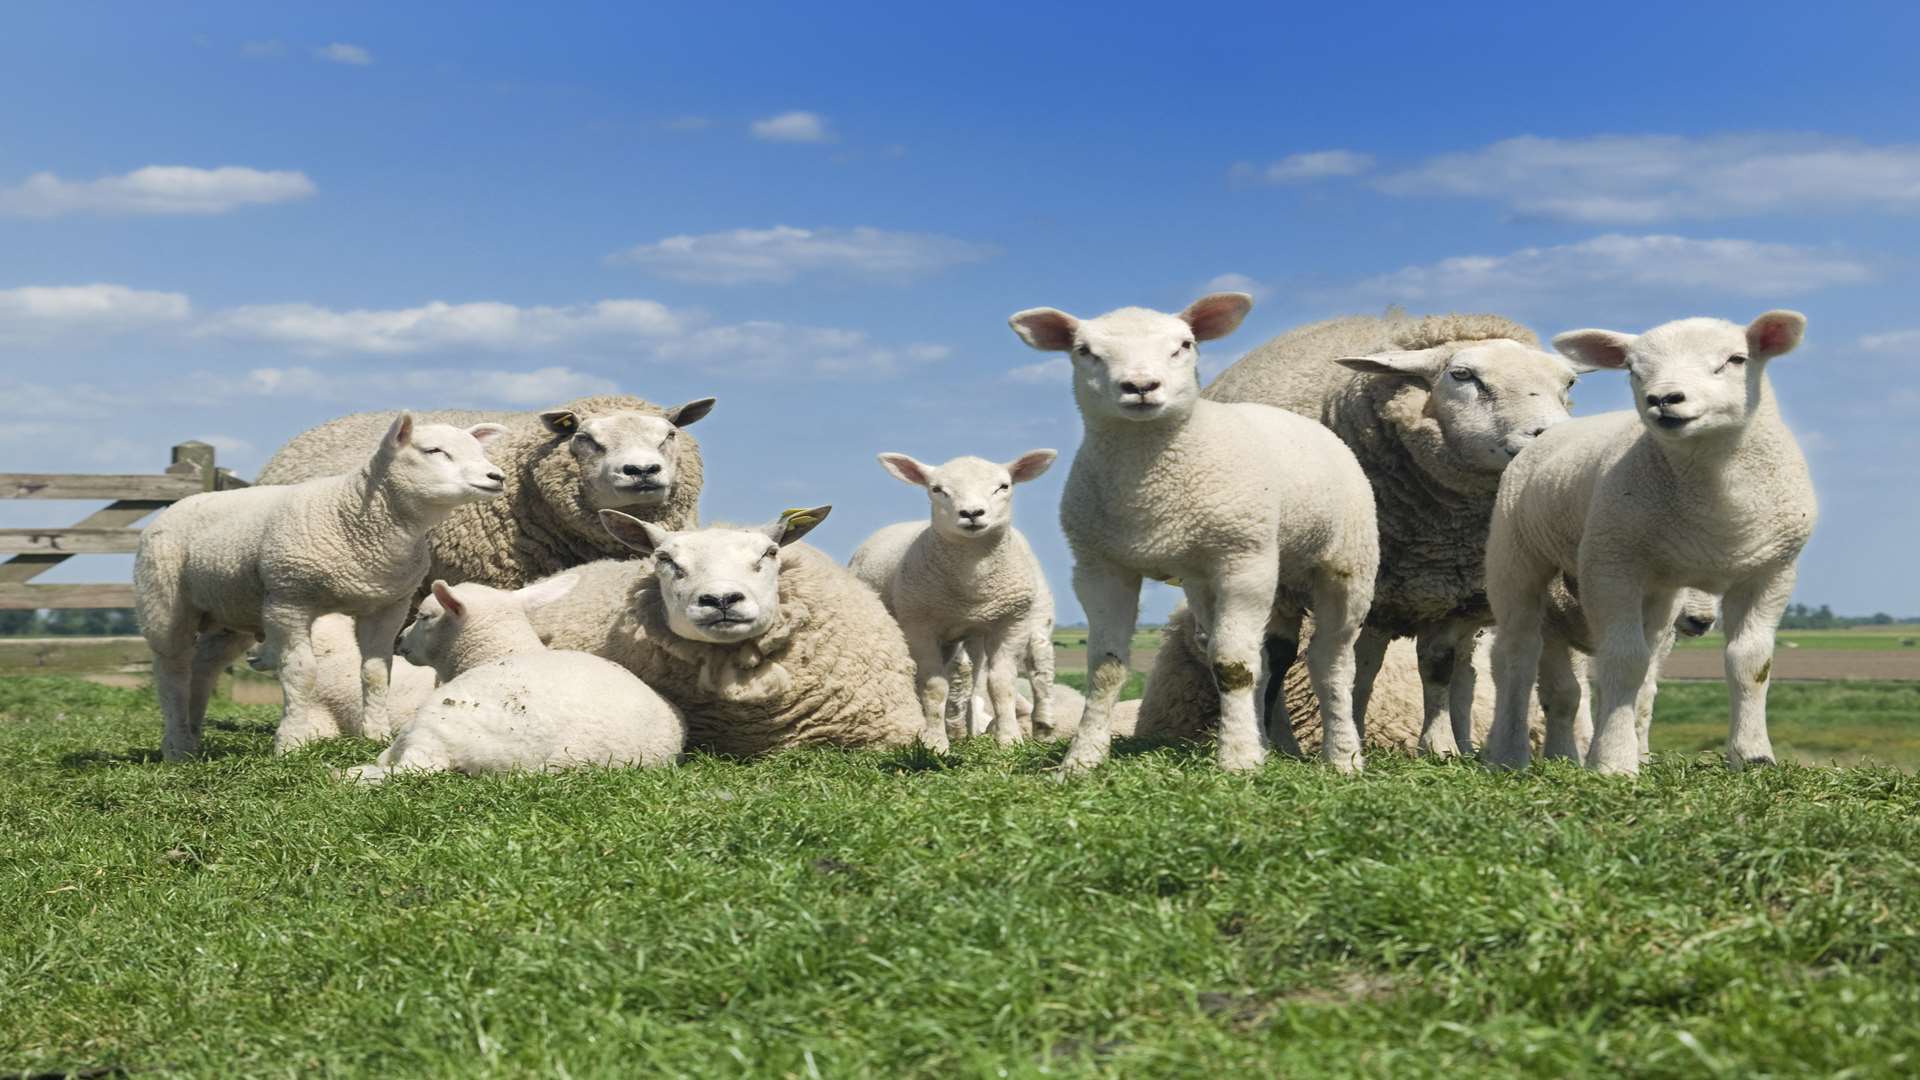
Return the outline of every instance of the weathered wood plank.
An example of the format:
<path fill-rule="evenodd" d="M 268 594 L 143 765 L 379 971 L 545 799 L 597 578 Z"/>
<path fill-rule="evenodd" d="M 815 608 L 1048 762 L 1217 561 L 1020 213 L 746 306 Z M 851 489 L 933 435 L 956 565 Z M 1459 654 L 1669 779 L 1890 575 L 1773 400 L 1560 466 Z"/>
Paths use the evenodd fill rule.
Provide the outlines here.
<path fill-rule="evenodd" d="M 40 608 L 131 608 L 134 604 L 134 590 L 130 584 L 74 584 L 42 585 L 0 584 L 0 610 L 30 610 Z"/>
<path fill-rule="evenodd" d="M 70 528 L 120 528 L 132 525 L 149 514 L 170 504 L 164 501 L 142 500 L 120 500 L 96 511 Z M 31 580 L 69 558 L 66 554 L 35 554 L 18 555 L 0 564 L 0 584 L 20 584 Z"/>
<path fill-rule="evenodd" d="M 105 475 L 25 473 L 0 473 L 0 498 L 88 500 L 142 500 L 170 502 L 207 490 L 197 472 L 191 475 Z"/>
<path fill-rule="evenodd" d="M 126 554 L 137 551 L 141 533 L 138 529 L 69 527 L 65 528 L 0 528 L 0 553 Z"/>

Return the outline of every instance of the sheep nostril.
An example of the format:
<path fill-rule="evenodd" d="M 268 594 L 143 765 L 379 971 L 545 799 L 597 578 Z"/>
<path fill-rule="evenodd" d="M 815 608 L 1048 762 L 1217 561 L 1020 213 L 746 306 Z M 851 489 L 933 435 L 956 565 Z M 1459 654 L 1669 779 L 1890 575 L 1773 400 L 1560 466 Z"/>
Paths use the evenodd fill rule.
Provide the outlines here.
<path fill-rule="evenodd" d="M 641 475 L 649 477 L 657 476 L 663 469 L 662 465 L 658 463 L 643 467 L 640 471 Z"/>
<path fill-rule="evenodd" d="M 1530 430 L 1526 434 L 1531 438 L 1537 438 L 1547 429 L 1544 425 Z"/>
<path fill-rule="evenodd" d="M 731 607 L 740 603 L 746 599 L 745 594 L 741 592 L 731 592 L 721 597 L 724 606 Z"/>
<path fill-rule="evenodd" d="M 500 483 L 504 483 L 504 474 L 497 471 L 489 471 L 486 475 L 489 480 Z"/>
<path fill-rule="evenodd" d="M 1121 382 L 1121 388 L 1124 394 L 1143 396 L 1157 389 L 1162 385 L 1159 381 L 1141 382 L 1129 382 Z"/>
<path fill-rule="evenodd" d="M 723 605 L 721 597 L 715 594 L 701 594 L 695 599 L 698 606 L 709 608 L 721 608 Z"/>

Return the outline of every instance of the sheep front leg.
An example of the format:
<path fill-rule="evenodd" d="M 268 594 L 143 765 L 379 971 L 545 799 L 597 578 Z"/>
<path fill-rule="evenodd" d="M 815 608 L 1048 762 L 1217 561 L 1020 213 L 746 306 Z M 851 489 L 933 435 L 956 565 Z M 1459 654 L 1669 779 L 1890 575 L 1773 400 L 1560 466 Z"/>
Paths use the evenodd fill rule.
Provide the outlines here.
<path fill-rule="evenodd" d="M 1207 590 L 1212 602 L 1205 606 L 1212 613 L 1207 652 L 1220 702 L 1220 723 L 1216 758 L 1221 768 L 1230 771 L 1251 771 L 1265 762 L 1269 741 L 1261 723 L 1255 695 L 1261 688 L 1266 626 L 1274 601 L 1273 560 L 1261 558 L 1253 566 L 1230 569 L 1215 588 Z"/>
<path fill-rule="evenodd" d="M 1392 638 L 1384 631 L 1371 627 L 1364 627 L 1355 644 L 1355 670 L 1353 700 L 1353 715 L 1356 729 L 1364 742 L 1367 711 L 1375 681 Z"/>
<path fill-rule="evenodd" d="M 1115 566 L 1101 562 L 1077 561 L 1073 574 L 1073 587 L 1089 622 L 1087 706 L 1061 767 L 1066 774 L 1084 772 L 1106 761 L 1111 745 L 1111 713 L 1128 678 L 1131 640 L 1137 623 L 1141 578 Z"/>
<path fill-rule="evenodd" d="M 1351 713 L 1355 667 L 1354 650 L 1370 601 L 1370 582 L 1366 593 L 1356 597 L 1350 578 L 1339 572 L 1323 570 L 1316 575 L 1312 592 L 1315 632 L 1308 646 L 1308 667 L 1321 712 L 1323 732 L 1322 759 L 1340 772 L 1358 772 L 1364 765 L 1360 733 Z"/>
<path fill-rule="evenodd" d="M 1488 593 L 1497 626 L 1492 658 L 1495 683 L 1495 716 L 1481 755 L 1483 761 L 1497 768 L 1524 769 L 1531 761 L 1529 709 L 1543 648 L 1546 590 L 1555 570 L 1515 550 L 1504 536 L 1498 518 L 1488 544 Z"/>
<path fill-rule="evenodd" d="M 969 737 L 985 734 L 989 726 L 998 714 L 996 704 L 991 700 L 988 679 L 991 661 L 986 636 L 976 632 L 965 639 L 964 648 L 972 673 L 966 730 Z"/>
<path fill-rule="evenodd" d="M 994 717 L 992 729 L 997 744 L 1005 748 L 1022 740 L 1022 730 L 1015 702 L 1015 683 L 1017 664 L 1014 644 L 1002 638 L 990 641 L 985 657 L 989 665 L 985 677 Z"/>
<path fill-rule="evenodd" d="M 1594 665 L 1600 698 L 1586 764 L 1590 770 L 1613 775 L 1636 776 L 1640 765 L 1636 702 L 1653 660 L 1647 630 L 1649 621 L 1672 607 L 1672 593 L 1650 593 L 1644 582 L 1635 575 L 1624 573 L 1592 573 L 1582 568 L 1582 601 L 1596 634 L 1597 650 Z"/>
<path fill-rule="evenodd" d="M 364 737 L 380 739 L 389 737 L 393 731 L 393 718 L 388 715 L 387 704 L 393 654 L 397 636 L 408 617 L 411 603 L 404 601 L 356 620 L 355 631 L 360 657 L 362 701 L 360 729 L 357 733 Z"/>
<path fill-rule="evenodd" d="M 1585 689 L 1570 646 L 1565 640 L 1556 637 L 1544 642 L 1538 667 L 1538 692 L 1546 722 L 1545 757 L 1580 762 L 1591 740 L 1591 716 L 1588 710 Z M 1586 731 L 1581 730 L 1583 718 Z"/>
<path fill-rule="evenodd" d="M 1261 692 L 1263 723 L 1269 745 L 1279 753 L 1296 758 L 1303 756 L 1285 698 L 1285 676 L 1298 657 L 1301 617 L 1297 613 L 1269 624 L 1264 645 L 1264 659 Z"/>
<path fill-rule="evenodd" d="M 1454 651 L 1454 666 L 1449 685 L 1449 699 L 1448 708 L 1457 751 L 1464 756 L 1471 756 L 1475 749 L 1473 730 L 1473 711 L 1478 673 L 1474 664 L 1480 629 L 1479 625 L 1465 623 L 1457 625 Z"/>
<path fill-rule="evenodd" d="M 938 636 L 930 632 L 909 634 L 909 649 L 916 668 L 916 681 L 923 710 L 924 726 L 920 740 L 928 749 L 944 755 L 950 748 L 945 721 L 948 687 L 947 668 L 948 654 Z M 981 677 L 976 669 L 975 681 Z"/>
<path fill-rule="evenodd" d="M 1456 669 L 1456 635 L 1451 623 L 1423 626 L 1416 638 L 1416 656 L 1422 685 L 1423 723 L 1418 749 L 1423 756 L 1450 758 L 1461 754 L 1451 720 L 1451 685 Z"/>
<path fill-rule="evenodd" d="M 1777 627 L 1791 594 L 1795 578 L 1795 568 L 1789 566 L 1770 575 L 1739 585 L 1724 597 L 1722 607 L 1726 633 L 1725 672 L 1732 701 L 1727 755 L 1730 767 L 1738 770 L 1750 765 L 1773 765 L 1776 760 L 1770 741 L 1765 714 Z"/>
<path fill-rule="evenodd" d="M 314 708 L 316 663 L 311 636 L 314 617 L 310 609 L 290 603 L 277 603 L 270 599 L 263 611 L 265 642 L 257 663 L 271 663 L 277 668 L 284 700 L 282 718 L 274 737 L 274 753 L 287 753 L 308 742 L 340 734 L 330 718 Z"/>

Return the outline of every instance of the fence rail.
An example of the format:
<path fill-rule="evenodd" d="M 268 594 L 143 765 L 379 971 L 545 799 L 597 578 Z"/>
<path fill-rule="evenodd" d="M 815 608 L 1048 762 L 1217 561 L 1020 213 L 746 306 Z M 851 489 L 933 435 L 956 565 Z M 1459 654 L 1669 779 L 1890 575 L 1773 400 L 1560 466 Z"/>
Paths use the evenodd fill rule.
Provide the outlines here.
<path fill-rule="evenodd" d="M 196 440 L 173 446 L 170 465 L 160 474 L 107 475 L 97 474 L 0 473 L 0 499 L 108 500 L 108 505 L 71 526 L 62 528 L 0 528 L 0 554 L 13 556 L 0 563 L 0 610 L 127 608 L 135 603 L 131 585 L 123 583 L 79 584 L 33 584 L 33 580 L 75 555 L 132 553 L 138 549 L 140 520 L 172 503 L 201 492 L 246 487 L 247 483 L 216 464 L 214 447 Z"/>

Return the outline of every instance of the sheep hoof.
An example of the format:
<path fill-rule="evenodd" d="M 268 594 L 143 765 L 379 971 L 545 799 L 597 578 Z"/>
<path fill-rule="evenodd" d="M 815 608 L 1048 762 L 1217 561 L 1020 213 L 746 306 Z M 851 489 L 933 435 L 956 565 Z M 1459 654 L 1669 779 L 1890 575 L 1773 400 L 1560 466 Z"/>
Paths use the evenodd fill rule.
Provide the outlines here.
<path fill-rule="evenodd" d="M 1421 756 L 1437 759 L 1453 759 L 1462 756 L 1456 745 L 1451 739 L 1443 741 L 1422 739 L 1419 748 Z"/>
<path fill-rule="evenodd" d="M 1327 759 L 1327 764 L 1337 772 L 1347 775 L 1358 774 L 1364 770 L 1364 759 L 1362 755 L 1356 752 L 1351 754 L 1338 754 L 1331 756 Z"/>
<path fill-rule="evenodd" d="M 944 755 L 950 752 L 950 742 L 944 730 L 937 732 L 923 732 L 920 738 L 921 744 L 931 752 L 940 755 Z"/>
<path fill-rule="evenodd" d="M 1747 768 L 1775 767 L 1777 763 L 1774 757 L 1770 754 L 1764 754 L 1756 756 L 1746 757 L 1738 755 L 1730 756 L 1729 761 L 1731 768 L 1737 771 Z"/>
<path fill-rule="evenodd" d="M 1218 755 L 1218 764 L 1223 770 L 1231 772 L 1248 772 L 1258 770 L 1265 762 L 1265 752 L 1260 746 L 1232 746 L 1222 743 Z"/>

